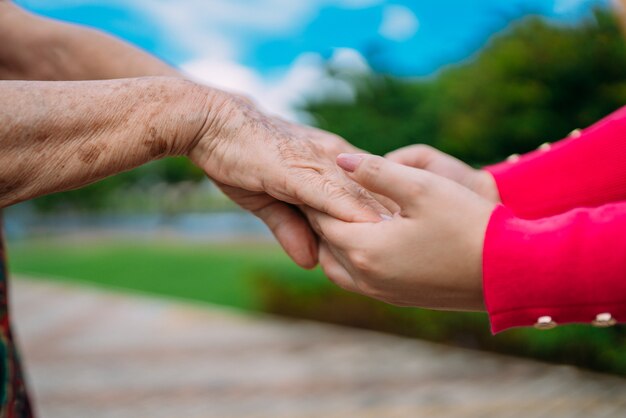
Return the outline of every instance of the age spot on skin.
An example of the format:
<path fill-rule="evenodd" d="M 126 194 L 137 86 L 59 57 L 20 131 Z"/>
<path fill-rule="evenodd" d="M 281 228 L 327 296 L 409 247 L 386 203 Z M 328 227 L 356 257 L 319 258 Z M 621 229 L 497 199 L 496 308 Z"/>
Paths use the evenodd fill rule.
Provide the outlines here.
<path fill-rule="evenodd" d="M 47 141 L 50 137 L 50 135 L 46 132 L 42 132 L 37 134 L 36 135 L 34 138 L 37 143 L 42 143 Z"/>
<path fill-rule="evenodd" d="M 25 178 L 20 177 L 9 180 L 4 179 L 0 179 L 0 196 L 4 196 L 13 192 L 27 182 Z"/>
<path fill-rule="evenodd" d="M 145 145 L 149 148 L 149 152 L 152 157 L 158 157 L 167 155 L 169 149 L 168 142 L 162 137 L 158 135 L 156 128 L 152 127 L 149 130 L 149 136 L 150 138 L 144 141 L 144 145 Z"/>
<path fill-rule="evenodd" d="M 88 164 L 92 164 L 97 161 L 100 156 L 102 149 L 97 145 L 89 145 L 80 148 L 78 152 L 78 157 L 83 163 Z"/>
<path fill-rule="evenodd" d="M 4 181 L 5 180 L 0 180 L 0 196 L 12 191 L 13 186 L 9 183 Z"/>

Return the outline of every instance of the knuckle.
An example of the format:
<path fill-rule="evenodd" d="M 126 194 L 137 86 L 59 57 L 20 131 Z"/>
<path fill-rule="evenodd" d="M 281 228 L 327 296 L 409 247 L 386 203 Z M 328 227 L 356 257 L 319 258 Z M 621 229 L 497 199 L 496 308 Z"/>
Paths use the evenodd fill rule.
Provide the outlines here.
<path fill-rule="evenodd" d="M 382 157 L 376 157 L 374 158 L 370 158 L 366 159 L 362 165 L 362 170 L 361 175 L 367 180 L 373 180 L 379 177 L 381 171 L 383 167 L 383 161 Z"/>
<path fill-rule="evenodd" d="M 416 144 L 412 146 L 414 152 L 422 154 L 431 154 L 431 153 L 436 150 L 431 146 L 426 144 Z"/>
<path fill-rule="evenodd" d="M 397 162 L 418 168 L 426 167 L 434 157 L 437 150 L 430 145 L 422 144 L 415 144 L 399 150 L 395 153 L 392 153 L 393 160 L 397 161 Z"/>
<path fill-rule="evenodd" d="M 318 178 L 319 188 L 322 193 L 328 198 L 328 202 L 339 201 L 351 197 L 349 192 L 346 188 L 331 179 L 332 178 L 325 177 Z"/>
<path fill-rule="evenodd" d="M 321 149 L 321 150 L 325 155 L 332 156 L 336 156 L 341 152 L 340 147 L 336 140 L 331 137 L 323 137 L 314 143 Z"/>
<path fill-rule="evenodd" d="M 413 197 L 423 196 L 428 190 L 428 181 L 421 176 L 415 178 L 409 183 L 407 184 L 406 189 L 407 194 Z"/>
<path fill-rule="evenodd" d="M 417 162 L 424 165 L 431 161 L 437 150 L 433 147 L 429 145 L 425 144 L 415 144 L 408 150 L 410 154 L 412 154 Z"/>
<path fill-rule="evenodd" d="M 325 176 L 323 176 L 316 170 L 308 170 L 300 171 L 298 176 L 296 176 L 291 184 L 290 190 L 297 201 L 313 206 L 312 196 L 325 196 L 325 199 L 317 199 L 315 208 L 322 212 L 327 213 L 332 204 L 336 199 L 341 197 L 341 189 L 337 189 Z"/>
<path fill-rule="evenodd" d="M 363 273 L 369 271 L 370 267 L 370 261 L 367 256 L 365 252 L 361 250 L 353 250 L 348 253 L 348 259 L 349 261 L 355 269 Z"/>
<path fill-rule="evenodd" d="M 367 172 L 374 174 L 376 174 L 380 172 L 382 168 L 384 160 L 380 157 L 372 157 L 374 158 L 369 158 L 366 160 L 365 167 L 364 167 Z"/>
<path fill-rule="evenodd" d="M 380 274 L 380 270 L 377 263 L 375 258 L 371 252 L 367 250 L 361 249 L 353 250 L 348 253 L 348 259 L 354 268 L 358 271 L 363 275 L 367 277 L 378 277 Z"/>

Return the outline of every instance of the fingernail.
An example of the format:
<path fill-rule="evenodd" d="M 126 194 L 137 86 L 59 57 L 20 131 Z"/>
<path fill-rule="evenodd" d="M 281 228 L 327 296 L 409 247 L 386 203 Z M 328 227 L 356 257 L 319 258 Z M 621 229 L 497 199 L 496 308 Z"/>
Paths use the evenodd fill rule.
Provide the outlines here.
<path fill-rule="evenodd" d="M 382 221 L 389 221 L 393 220 L 393 217 L 389 215 L 384 214 L 380 214 L 380 219 L 381 217 Z"/>
<path fill-rule="evenodd" d="M 360 163 L 363 159 L 363 157 L 357 154 L 339 154 L 337 157 L 337 163 L 339 167 L 348 172 L 354 172 Z"/>

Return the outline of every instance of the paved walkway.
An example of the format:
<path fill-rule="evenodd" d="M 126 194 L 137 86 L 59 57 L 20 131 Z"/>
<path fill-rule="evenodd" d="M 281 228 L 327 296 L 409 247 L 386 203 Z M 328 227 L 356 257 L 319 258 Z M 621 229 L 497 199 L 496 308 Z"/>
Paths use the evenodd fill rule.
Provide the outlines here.
<path fill-rule="evenodd" d="M 381 334 L 307 322 L 245 315 L 217 308 L 101 291 L 90 288 L 21 279 L 13 282 L 15 319 L 37 407 L 42 418 L 110 418 L 301 417 L 452 417 L 509 418 L 550 417 L 626 417 L 626 380 L 512 358 L 480 353 Z"/>

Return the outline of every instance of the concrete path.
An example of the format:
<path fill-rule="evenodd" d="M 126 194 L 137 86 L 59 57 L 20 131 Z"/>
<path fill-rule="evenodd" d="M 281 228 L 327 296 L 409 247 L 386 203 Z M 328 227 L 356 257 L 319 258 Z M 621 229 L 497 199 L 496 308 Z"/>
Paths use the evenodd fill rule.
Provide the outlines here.
<path fill-rule="evenodd" d="M 475 352 L 370 332 L 308 322 L 242 314 L 213 307 L 100 291 L 91 288 L 20 279 L 13 282 L 13 307 L 17 329 L 38 411 L 43 418 L 103 418 L 306 417 L 452 417 L 509 418 L 550 417 L 626 417 L 626 380 L 518 359 Z"/>

